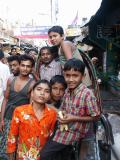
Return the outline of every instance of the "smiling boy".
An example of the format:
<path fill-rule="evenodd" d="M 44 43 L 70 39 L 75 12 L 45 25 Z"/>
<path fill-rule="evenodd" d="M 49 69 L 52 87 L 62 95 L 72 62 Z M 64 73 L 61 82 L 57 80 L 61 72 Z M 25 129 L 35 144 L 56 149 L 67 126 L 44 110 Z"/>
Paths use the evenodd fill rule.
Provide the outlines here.
<path fill-rule="evenodd" d="M 81 138 L 84 138 L 88 131 L 90 127 L 91 122 L 97 120 L 97 117 L 98 119 L 100 113 L 99 112 L 97 104 L 96 99 L 92 91 L 85 86 L 82 82 L 82 78 L 84 77 L 85 65 L 83 62 L 77 59 L 74 58 L 67 61 L 64 67 L 64 76 L 68 87 L 64 95 L 62 103 L 60 108 L 64 113 L 64 117 L 58 119 L 61 125 L 62 124 L 67 124 L 68 126 L 68 130 L 61 131 L 59 128 L 57 129 L 53 138 L 53 139 L 48 142 L 45 146 L 41 152 L 41 160 L 49 160 L 62 159 L 62 156 L 60 159 L 60 154 L 59 153 L 72 144 L 77 141 L 80 141 Z"/>

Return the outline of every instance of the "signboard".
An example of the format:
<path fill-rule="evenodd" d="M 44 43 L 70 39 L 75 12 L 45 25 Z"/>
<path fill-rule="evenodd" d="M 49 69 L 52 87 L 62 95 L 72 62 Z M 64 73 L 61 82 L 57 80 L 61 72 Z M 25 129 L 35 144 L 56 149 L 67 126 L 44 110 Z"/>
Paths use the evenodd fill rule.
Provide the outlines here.
<path fill-rule="evenodd" d="M 16 28 L 18 29 L 14 32 L 14 36 L 18 38 L 25 38 L 23 39 L 27 38 L 31 38 L 30 39 L 34 38 L 47 39 L 48 37 L 48 31 L 50 27 L 51 29 L 51 26 L 36 26 L 34 27 L 26 27 Z"/>
<path fill-rule="evenodd" d="M 66 30 L 66 34 L 65 32 L 66 36 L 66 37 L 77 36 L 78 36 L 82 33 L 81 32 L 80 28 L 69 28 L 67 29 Z"/>

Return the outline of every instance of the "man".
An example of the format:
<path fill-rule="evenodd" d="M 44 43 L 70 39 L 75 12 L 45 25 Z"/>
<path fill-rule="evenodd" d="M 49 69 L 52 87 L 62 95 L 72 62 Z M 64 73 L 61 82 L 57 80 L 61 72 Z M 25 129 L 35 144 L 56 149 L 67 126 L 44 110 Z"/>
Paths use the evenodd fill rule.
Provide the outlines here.
<path fill-rule="evenodd" d="M 4 54 L 2 50 L 0 50 L 0 113 L 1 111 L 1 107 L 4 96 L 4 92 L 6 89 L 7 81 L 10 75 L 9 67 L 5 64 L 3 63 L 4 61 Z"/>
<path fill-rule="evenodd" d="M 41 79 L 45 79 L 49 81 L 50 81 L 53 76 L 57 75 L 61 75 L 62 71 L 61 70 L 61 66 L 59 62 L 54 60 L 53 57 L 52 53 L 51 52 L 50 47 L 44 46 L 46 47 L 42 47 L 40 51 L 40 55 L 42 64 L 40 68 L 40 77 Z"/>
<path fill-rule="evenodd" d="M 16 76 L 20 75 L 19 74 L 20 58 L 20 57 L 16 55 L 14 56 L 10 56 L 8 57 L 8 61 L 9 67 L 13 77 Z"/>
<path fill-rule="evenodd" d="M 2 108 L 0 126 L 1 135 L 0 136 L 0 155 L 5 153 L 6 147 L 6 142 L 10 125 L 11 120 L 12 118 L 13 112 L 16 107 L 24 104 L 28 104 L 29 102 L 29 92 L 30 92 L 32 87 L 34 83 L 33 79 L 29 78 L 29 74 L 31 73 L 32 69 L 33 68 L 35 63 L 32 57 L 31 57 L 27 55 L 21 55 L 20 58 L 20 68 L 19 66 L 20 71 L 19 76 L 15 77 L 13 80 L 9 79 L 7 83 L 7 87 L 5 92 L 5 96 L 2 104 Z M 4 128 L 4 132 L 3 130 Z"/>

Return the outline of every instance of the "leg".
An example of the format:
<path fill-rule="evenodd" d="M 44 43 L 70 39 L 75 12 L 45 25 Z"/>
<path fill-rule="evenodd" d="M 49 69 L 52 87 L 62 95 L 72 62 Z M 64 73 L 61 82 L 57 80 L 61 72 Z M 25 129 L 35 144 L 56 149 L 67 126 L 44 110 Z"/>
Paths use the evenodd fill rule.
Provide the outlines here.
<path fill-rule="evenodd" d="M 51 139 L 45 144 L 45 145 L 41 151 L 40 154 L 40 160 L 61 160 L 60 156 L 61 158 L 61 156 L 60 152 L 67 147 L 69 146 L 62 144 L 56 142 Z"/>

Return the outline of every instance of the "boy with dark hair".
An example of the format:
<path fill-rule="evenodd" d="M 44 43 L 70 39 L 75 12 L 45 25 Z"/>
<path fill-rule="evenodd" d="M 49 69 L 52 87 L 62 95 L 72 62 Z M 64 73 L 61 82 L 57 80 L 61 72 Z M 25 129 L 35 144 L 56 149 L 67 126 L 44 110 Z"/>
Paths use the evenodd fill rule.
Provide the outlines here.
<path fill-rule="evenodd" d="M 74 58 L 67 61 L 64 67 L 64 76 L 68 87 L 64 95 L 60 109 L 62 112 L 63 116 L 61 119 L 59 116 L 58 120 L 60 124 L 67 124 L 69 129 L 65 128 L 65 130 L 60 130 L 60 128 L 57 129 L 52 140 L 48 141 L 43 149 L 40 154 L 41 156 L 40 160 L 61 160 L 62 158 L 59 153 L 77 141 L 79 142 L 81 138 L 85 137 L 90 127 L 91 123 L 92 122 L 98 119 L 100 112 L 99 112 L 97 104 L 96 99 L 92 91 L 85 86 L 82 82 L 82 78 L 84 77 L 85 65 L 82 61 Z"/>
<path fill-rule="evenodd" d="M 53 79 L 50 80 L 51 90 L 51 98 L 50 103 L 58 109 L 59 109 L 61 102 L 61 100 L 65 92 L 65 90 L 67 87 L 67 85 L 63 76 L 61 75 L 57 75 L 51 78 Z"/>
<path fill-rule="evenodd" d="M 14 75 L 12 76 L 18 76 L 19 74 L 19 69 L 20 61 L 20 57 L 16 55 L 12 55 L 14 56 L 10 56 L 7 58 L 9 66 L 10 69 L 12 74 Z"/>

